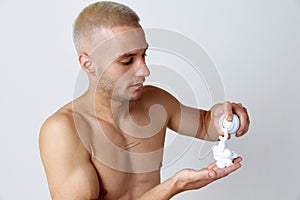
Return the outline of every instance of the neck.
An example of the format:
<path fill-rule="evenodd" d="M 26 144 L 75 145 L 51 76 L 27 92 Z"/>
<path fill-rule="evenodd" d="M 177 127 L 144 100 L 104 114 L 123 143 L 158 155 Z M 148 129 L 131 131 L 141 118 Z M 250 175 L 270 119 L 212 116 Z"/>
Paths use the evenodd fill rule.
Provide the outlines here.
<path fill-rule="evenodd" d="M 84 95 L 86 99 L 88 99 L 88 106 L 91 114 L 97 118 L 114 123 L 122 118 L 123 119 L 128 116 L 129 112 L 129 101 L 112 98 L 112 94 L 108 94 L 104 91 L 94 90 L 89 89 Z"/>

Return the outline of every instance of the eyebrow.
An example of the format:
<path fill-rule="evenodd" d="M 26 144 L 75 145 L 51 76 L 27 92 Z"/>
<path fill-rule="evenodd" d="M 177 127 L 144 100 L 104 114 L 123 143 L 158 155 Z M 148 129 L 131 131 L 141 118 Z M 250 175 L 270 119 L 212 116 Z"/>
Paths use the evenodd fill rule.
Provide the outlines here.
<path fill-rule="evenodd" d="M 123 54 L 116 59 L 119 60 L 133 56 L 137 55 L 137 53 L 125 53 Z M 145 47 L 144 52 L 148 49 L 149 45 L 147 43 L 146 49 Z"/>

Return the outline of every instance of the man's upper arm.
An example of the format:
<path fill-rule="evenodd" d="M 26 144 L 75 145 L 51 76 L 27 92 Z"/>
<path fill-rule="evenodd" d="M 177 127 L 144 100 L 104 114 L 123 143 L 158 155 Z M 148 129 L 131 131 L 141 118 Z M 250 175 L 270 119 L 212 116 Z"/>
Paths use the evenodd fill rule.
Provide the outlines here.
<path fill-rule="evenodd" d="M 90 156 L 81 143 L 76 131 L 73 121 L 67 116 L 63 114 L 57 114 L 49 118 L 44 124 L 41 129 L 39 141 L 41 157 L 46 173 L 51 195 L 54 200 L 83 199 L 81 200 L 90 199 L 97 199 L 100 191 L 98 177 L 96 171 L 90 160 Z"/>

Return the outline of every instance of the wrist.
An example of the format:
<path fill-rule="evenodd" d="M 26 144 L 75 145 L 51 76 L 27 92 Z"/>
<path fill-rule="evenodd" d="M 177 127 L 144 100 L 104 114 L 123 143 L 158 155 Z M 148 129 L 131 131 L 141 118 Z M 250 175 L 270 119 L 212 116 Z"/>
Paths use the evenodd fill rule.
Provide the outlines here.
<path fill-rule="evenodd" d="M 207 112 L 204 119 L 205 119 L 204 128 L 205 126 L 205 138 L 203 138 L 207 141 L 218 141 L 219 134 L 215 124 L 217 122 L 213 121 L 215 120 L 214 114 L 215 116 L 214 106 L 211 110 L 207 111 Z"/>
<path fill-rule="evenodd" d="M 173 192 L 174 190 L 174 195 L 175 195 L 184 191 L 185 191 L 185 185 L 178 175 L 177 172 L 175 175 L 170 178 L 171 186 Z"/>

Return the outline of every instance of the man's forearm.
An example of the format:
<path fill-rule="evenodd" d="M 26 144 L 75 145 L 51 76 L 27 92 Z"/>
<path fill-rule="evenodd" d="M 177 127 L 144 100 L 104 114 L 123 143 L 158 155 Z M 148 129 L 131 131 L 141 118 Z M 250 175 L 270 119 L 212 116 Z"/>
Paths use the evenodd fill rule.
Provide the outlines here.
<path fill-rule="evenodd" d="M 172 197 L 179 193 L 180 191 L 178 182 L 175 177 L 171 177 L 162 183 L 158 185 L 149 191 L 138 198 L 137 200 L 168 200 Z"/>

